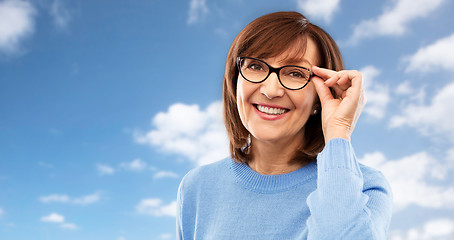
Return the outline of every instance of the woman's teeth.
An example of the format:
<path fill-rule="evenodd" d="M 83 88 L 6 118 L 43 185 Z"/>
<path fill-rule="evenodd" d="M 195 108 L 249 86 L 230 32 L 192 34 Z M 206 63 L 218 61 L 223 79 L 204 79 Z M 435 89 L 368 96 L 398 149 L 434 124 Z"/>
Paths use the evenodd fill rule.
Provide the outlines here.
<path fill-rule="evenodd" d="M 268 114 L 275 115 L 279 115 L 285 113 L 287 111 L 286 109 L 278 108 L 264 107 L 266 106 L 257 105 L 257 109 L 261 112 Z"/>

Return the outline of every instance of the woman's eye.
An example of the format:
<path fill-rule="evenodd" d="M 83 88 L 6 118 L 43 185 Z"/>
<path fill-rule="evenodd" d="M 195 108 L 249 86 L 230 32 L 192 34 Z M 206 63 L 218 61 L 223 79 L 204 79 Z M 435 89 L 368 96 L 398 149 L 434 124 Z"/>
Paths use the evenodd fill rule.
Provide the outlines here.
<path fill-rule="evenodd" d="M 258 64 L 250 64 L 248 68 L 249 68 L 253 70 L 263 70 L 262 66 Z"/>
<path fill-rule="evenodd" d="M 290 75 L 289 76 L 296 78 L 305 78 L 305 75 L 299 72 L 292 72 L 288 74 Z"/>

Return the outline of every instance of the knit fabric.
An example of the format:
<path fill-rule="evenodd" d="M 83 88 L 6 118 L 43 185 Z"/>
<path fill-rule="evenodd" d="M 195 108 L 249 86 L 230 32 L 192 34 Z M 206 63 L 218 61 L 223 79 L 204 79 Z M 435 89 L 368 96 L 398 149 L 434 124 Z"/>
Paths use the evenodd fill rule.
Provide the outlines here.
<path fill-rule="evenodd" d="M 320 240 L 347 239 L 385 239 L 391 218 L 392 210 L 392 195 L 390 187 L 383 175 L 378 171 L 358 163 L 350 142 L 344 139 L 334 139 L 329 141 L 317 158 L 317 163 L 312 162 L 295 171 L 280 175 L 263 175 L 254 171 L 246 164 L 239 164 L 229 158 L 191 170 L 183 179 L 179 187 L 177 205 L 177 239 L 232 240 L 264 240 L 268 239 L 279 240 L 308 239 Z"/>

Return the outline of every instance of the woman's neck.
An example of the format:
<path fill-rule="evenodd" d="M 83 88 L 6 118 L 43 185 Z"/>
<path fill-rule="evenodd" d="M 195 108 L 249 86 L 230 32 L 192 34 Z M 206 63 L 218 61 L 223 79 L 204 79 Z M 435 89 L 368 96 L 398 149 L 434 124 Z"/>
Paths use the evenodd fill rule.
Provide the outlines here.
<path fill-rule="evenodd" d="M 286 141 L 280 141 L 279 143 L 273 142 L 265 142 L 252 139 L 251 145 L 252 155 L 252 160 L 248 163 L 251 169 L 259 173 L 267 175 L 285 174 L 296 170 L 306 165 L 308 161 L 297 160 L 293 159 L 295 153 L 301 144 L 301 141 L 295 141 L 295 139 L 290 139 Z"/>

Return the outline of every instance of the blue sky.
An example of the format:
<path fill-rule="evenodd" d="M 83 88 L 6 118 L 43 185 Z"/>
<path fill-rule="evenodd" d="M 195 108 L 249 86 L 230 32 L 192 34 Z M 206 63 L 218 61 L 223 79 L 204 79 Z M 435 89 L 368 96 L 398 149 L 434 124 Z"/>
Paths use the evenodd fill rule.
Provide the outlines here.
<path fill-rule="evenodd" d="M 274 11 L 298 11 L 306 15 L 310 21 L 326 29 L 340 45 L 347 68 L 363 71 L 368 103 L 359 121 L 352 139 L 358 158 L 366 164 L 376 167 L 386 175 L 394 190 L 394 210 L 389 239 L 437 240 L 454 238 L 454 81 L 454 2 L 446 0 L 395 0 L 373 1 L 331 0 L 251 1 L 237 0 L 214 1 L 206 0 L 170 1 L 158 0 L 126 1 L 0 0 L 0 239 L 10 240 L 29 239 L 111 239 L 115 240 L 174 239 L 174 208 L 178 184 L 185 173 L 194 167 L 221 159 L 228 155 L 221 114 L 221 85 L 227 51 L 236 34 L 253 19 Z"/>

